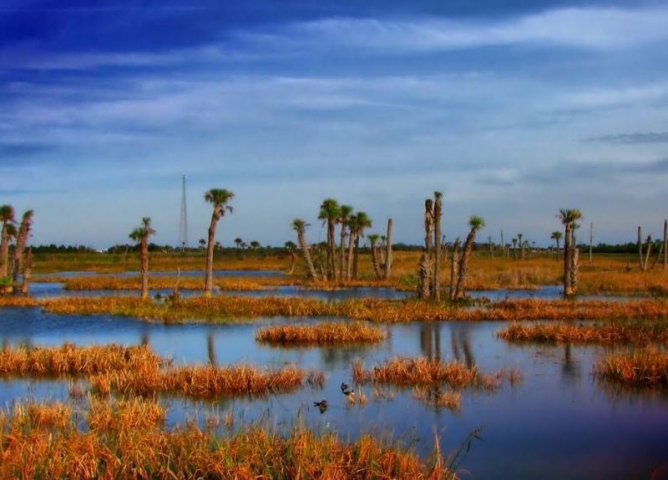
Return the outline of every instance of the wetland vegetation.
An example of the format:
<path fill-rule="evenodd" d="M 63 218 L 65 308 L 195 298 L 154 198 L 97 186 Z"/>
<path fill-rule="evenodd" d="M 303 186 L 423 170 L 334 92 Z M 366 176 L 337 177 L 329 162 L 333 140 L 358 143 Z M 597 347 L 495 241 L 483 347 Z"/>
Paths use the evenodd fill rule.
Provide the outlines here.
<path fill-rule="evenodd" d="M 214 209 L 208 240 L 201 250 L 161 251 L 147 242 L 154 232 L 147 217 L 130 235 L 137 245 L 106 252 L 29 252 L 24 243 L 11 270 L 23 271 L 32 283 L 27 295 L 0 295 L 0 374 L 6 407 L 0 416 L 1 476 L 64 478 L 228 477 L 319 478 L 457 478 L 470 472 L 478 478 L 564 478 L 575 463 L 593 477 L 617 474 L 640 477 L 668 471 L 665 449 L 668 427 L 668 273 L 648 257 L 653 245 L 641 241 L 639 254 L 597 254 L 588 263 L 581 260 L 572 234 L 579 210 L 559 211 L 566 232 L 552 232 L 556 243 L 563 237 L 565 250 L 532 248 L 519 233 L 510 246 L 475 243 L 485 220 L 473 215 L 465 242 L 442 243 L 440 193 L 425 203 L 425 248 L 398 248 L 391 243 L 391 220 L 386 235 L 370 234 L 368 247 L 360 241 L 373 224 L 367 215 L 328 198 L 320 207 L 319 218 L 327 226 L 327 241 L 310 247 L 306 239 L 308 223 L 296 218 L 293 224 L 299 245 L 286 243 L 285 248 L 220 248 L 215 241 L 216 223 L 230 210 L 231 191 L 211 189 L 207 199 Z M 10 248 L 2 263 L 10 270 Z M 11 228 L 2 227 L 7 246 Z M 572 440 L 584 430 L 587 441 Z"/>

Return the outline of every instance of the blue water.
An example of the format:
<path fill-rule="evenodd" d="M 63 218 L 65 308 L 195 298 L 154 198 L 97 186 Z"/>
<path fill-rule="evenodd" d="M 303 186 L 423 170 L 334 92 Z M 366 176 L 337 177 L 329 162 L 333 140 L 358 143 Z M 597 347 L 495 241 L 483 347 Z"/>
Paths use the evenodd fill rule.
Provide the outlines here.
<path fill-rule="evenodd" d="M 280 317 L 233 325 L 213 325 L 201 324 L 165 325 L 112 316 L 53 315 L 36 308 L 0 308 L 0 341 L 5 345 L 56 346 L 68 341 L 81 345 L 117 343 L 128 345 L 147 343 L 161 356 L 172 358 L 176 364 L 208 364 L 224 365 L 242 362 L 260 366 L 280 367 L 289 363 L 326 372 L 327 382 L 323 389 L 306 387 L 294 394 L 272 396 L 266 399 L 228 398 L 196 402 L 172 397 L 163 399 L 170 408 L 169 424 L 177 424 L 190 417 L 200 421 L 232 412 L 237 429 L 253 421 L 284 428 L 302 422 L 317 430 L 337 431 L 344 438 L 353 438 L 363 431 L 398 438 L 425 456 L 433 449 L 435 435 L 439 435 L 442 452 L 455 452 L 475 429 L 482 428 L 482 441 L 475 440 L 459 467 L 462 478 L 492 479 L 611 478 L 647 478 L 651 468 L 668 459 L 668 395 L 622 392 L 598 383 L 591 374 L 593 364 L 606 350 L 601 347 L 512 345 L 498 339 L 496 333 L 506 324 L 499 322 L 382 325 L 389 337 L 378 345 L 312 348 L 277 348 L 255 343 L 255 330 L 268 324 L 316 321 L 308 318 L 288 319 Z M 459 360 L 489 372 L 502 368 L 517 368 L 525 379 L 515 387 L 505 382 L 495 393 L 464 389 L 460 411 L 431 407 L 413 398 L 412 390 L 366 385 L 357 389 L 368 397 L 367 404 L 350 406 L 339 388 L 341 381 L 352 385 L 351 364 L 358 359 L 368 368 L 400 355 Z M 68 399 L 69 381 L 0 380 L 0 404 L 7 405 L 22 399 Z M 326 398 L 330 406 L 322 415 L 312 402 Z"/>

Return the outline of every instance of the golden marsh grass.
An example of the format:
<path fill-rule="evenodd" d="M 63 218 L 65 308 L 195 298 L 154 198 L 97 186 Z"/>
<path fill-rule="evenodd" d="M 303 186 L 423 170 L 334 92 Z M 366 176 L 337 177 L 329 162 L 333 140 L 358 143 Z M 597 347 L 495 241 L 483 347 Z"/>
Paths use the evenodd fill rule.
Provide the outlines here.
<path fill-rule="evenodd" d="M 656 342 L 664 343 L 668 342 L 668 322 L 652 322 L 646 321 L 628 322 L 615 321 L 596 325 L 576 323 L 541 323 L 528 325 L 516 323 L 510 325 L 498 333 L 499 338 L 513 342 L 586 343 L 606 344 L 621 343 L 631 343 L 637 345 L 645 345 Z"/>
<path fill-rule="evenodd" d="M 330 322 L 310 325 L 281 325 L 261 328 L 256 333 L 256 340 L 264 343 L 285 345 L 290 344 L 311 344 L 315 345 L 332 344 L 367 343 L 375 343 L 386 339 L 386 333 L 378 328 L 357 322 Z"/>
<path fill-rule="evenodd" d="M 615 383 L 630 387 L 668 387 L 668 353 L 664 348 L 652 347 L 635 349 L 631 352 L 617 353 L 607 355 L 594 366 L 594 375 L 600 379 L 608 382 Z"/>
<path fill-rule="evenodd" d="M 89 429 L 81 431 L 73 419 L 71 410 L 61 405 L 24 407 L 0 414 L 0 478 L 130 478 L 224 478 L 247 479 L 267 478 L 280 479 L 310 478 L 345 479 L 407 478 L 420 479 L 454 479 L 455 475 L 445 466 L 446 461 L 437 450 L 429 463 L 423 462 L 411 451 L 364 434 L 354 442 L 343 442 L 333 433 L 318 434 L 296 426 L 286 434 L 253 425 L 228 437 L 217 437 L 214 432 L 201 429 L 192 424 L 170 431 L 164 428 L 165 409 L 152 401 L 134 398 L 112 402 L 93 401 L 86 418 Z"/>

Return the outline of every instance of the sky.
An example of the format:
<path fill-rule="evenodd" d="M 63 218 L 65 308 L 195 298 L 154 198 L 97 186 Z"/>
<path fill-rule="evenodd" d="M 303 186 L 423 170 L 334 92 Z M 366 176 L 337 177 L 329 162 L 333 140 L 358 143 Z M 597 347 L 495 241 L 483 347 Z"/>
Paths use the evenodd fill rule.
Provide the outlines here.
<path fill-rule="evenodd" d="M 443 192 L 443 230 L 447 241 L 466 234 L 470 215 L 482 216 L 487 223 L 478 238 L 509 242 L 517 234 L 538 245 L 549 245 L 551 232 L 562 229 L 556 213 L 562 208 L 578 208 L 583 212 L 581 240 L 586 241 L 592 224 L 594 244 L 635 241 L 638 225 L 656 238 L 662 235 L 668 197 L 668 4 L 663 0 L 338 0 L 159 0 L 2 0 L 0 7 L 0 204 L 12 204 L 20 216 L 27 208 L 36 211 L 32 244 L 82 245 L 100 249 L 129 242 L 128 234 L 148 216 L 157 232 L 154 243 L 178 245 L 183 179 L 185 174 L 189 245 L 205 237 L 212 211 L 203 194 L 212 187 L 234 191 L 233 210 L 218 223 L 217 240 L 229 247 L 235 238 L 279 246 L 296 239 L 290 225 L 294 217 L 309 221 L 308 242 L 325 241 L 325 229 L 317 218 L 320 204 L 328 197 L 368 213 L 374 223 L 369 232 L 384 234 L 388 217 L 393 219 L 395 242 L 422 243 L 424 200 L 437 191 Z"/>

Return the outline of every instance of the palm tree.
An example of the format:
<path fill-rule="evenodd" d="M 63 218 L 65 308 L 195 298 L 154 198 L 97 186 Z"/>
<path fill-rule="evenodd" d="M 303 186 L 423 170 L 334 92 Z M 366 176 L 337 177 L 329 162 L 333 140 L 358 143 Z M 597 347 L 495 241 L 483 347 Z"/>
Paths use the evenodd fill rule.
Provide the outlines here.
<path fill-rule="evenodd" d="M 345 278 L 346 274 L 345 270 L 347 265 L 346 258 L 346 254 L 345 241 L 347 233 L 348 224 L 348 220 L 353 211 L 353 207 L 346 205 L 341 205 L 339 211 L 339 223 L 341 224 L 339 250 L 339 278 Z"/>
<path fill-rule="evenodd" d="M 575 243 L 574 232 L 577 227 L 576 221 L 583 217 L 579 209 L 560 209 L 559 213 L 557 216 L 565 227 L 564 240 L 564 296 L 568 297 L 573 295 L 577 287 L 578 261 L 579 252 Z"/>
<path fill-rule="evenodd" d="M 13 283 L 17 284 L 19 274 L 21 270 L 26 244 L 31 232 L 33 215 L 34 215 L 34 210 L 29 210 L 24 213 L 18 232 L 16 244 L 14 252 L 14 260 L 12 276 Z"/>
<path fill-rule="evenodd" d="M 215 240 L 216 227 L 219 220 L 224 216 L 226 212 L 233 213 L 233 207 L 227 204 L 234 198 L 234 193 L 225 189 L 211 189 L 205 193 L 204 199 L 213 205 L 213 209 L 210 226 L 208 232 L 207 258 L 206 261 L 205 287 L 204 297 L 211 297 L 213 288 L 213 259 Z"/>
<path fill-rule="evenodd" d="M 302 252 L 302 254 L 307 265 L 309 280 L 317 281 L 317 276 L 313 262 L 311 258 L 309 248 L 305 238 L 305 231 L 309 224 L 301 219 L 297 218 L 292 221 L 292 227 L 297 233 L 298 239 L 298 243 Z"/>
<path fill-rule="evenodd" d="M 2 228 L 0 232 L 0 278 L 8 276 L 9 245 L 11 237 L 12 228 L 15 224 L 15 215 L 14 208 L 10 205 L 2 205 L 0 208 L 0 220 L 2 223 Z"/>
<path fill-rule="evenodd" d="M 475 243 L 476 233 L 485 226 L 485 222 L 483 218 L 475 215 L 472 215 L 469 220 L 470 231 L 469 232 L 462 248 L 462 253 L 459 261 L 458 276 L 455 297 L 456 300 L 464 297 L 464 284 L 467 272 L 467 266 L 474 243 Z"/>
<path fill-rule="evenodd" d="M 556 241 L 556 254 L 557 262 L 559 259 L 559 250 L 560 240 L 562 237 L 562 233 L 559 231 L 553 231 L 550 238 Z"/>
<path fill-rule="evenodd" d="M 372 263 L 376 279 L 380 279 L 381 277 L 379 266 L 377 247 L 380 236 L 379 234 L 370 234 L 366 237 L 370 240 L 370 244 L 372 259 Z"/>
<path fill-rule="evenodd" d="M 364 236 L 364 229 L 372 227 L 372 220 L 365 212 L 361 211 L 355 215 L 354 230 L 351 226 L 351 235 L 354 235 L 354 250 L 352 272 L 352 276 L 354 279 L 358 279 L 359 256 L 359 239 Z M 350 268 L 348 271 L 348 276 L 350 276 Z"/>
<path fill-rule="evenodd" d="M 142 225 L 139 227 L 134 229 L 129 235 L 130 238 L 135 241 L 140 243 L 141 247 L 141 299 L 144 300 L 149 297 L 148 280 L 149 261 L 148 242 L 148 238 L 157 232 L 151 227 L 151 217 L 144 217 L 142 220 Z"/>
<path fill-rule="evenodd" d="M 234 239 L 234 243 L 235 243 L 237 249 L 240 249 L 243 243 L 243 240 L 239 237 L 238 237 Z"/>
<path fill-rule="evenodd" d="M 514 237 L 511 239 L 513 246 L 513 259 L 517 259 L 517 250 L 516 252 L 517 246 L 517 241 L 518 241 L 516 237 Z"/>
<path fill-rule="evenodd" d="M 524 244 L 522 241 L 523 234 L 518 232 L 517 237 L 520 250 L 520 259 L 524 259 L 525 257 L 525 249 Z"/>
<path fill-rule="evenodd" d="M 335 242 L 335 228 L 340 218 L 340 207 L 337 201 L 331 198 L 326 198 L 321 205 L 318 219 L 323 220 L 327 227 L 327 257 L 326 274 L 328 280 L 336 280 L 337 272 L 335 258 L 336 249 Z"/>

